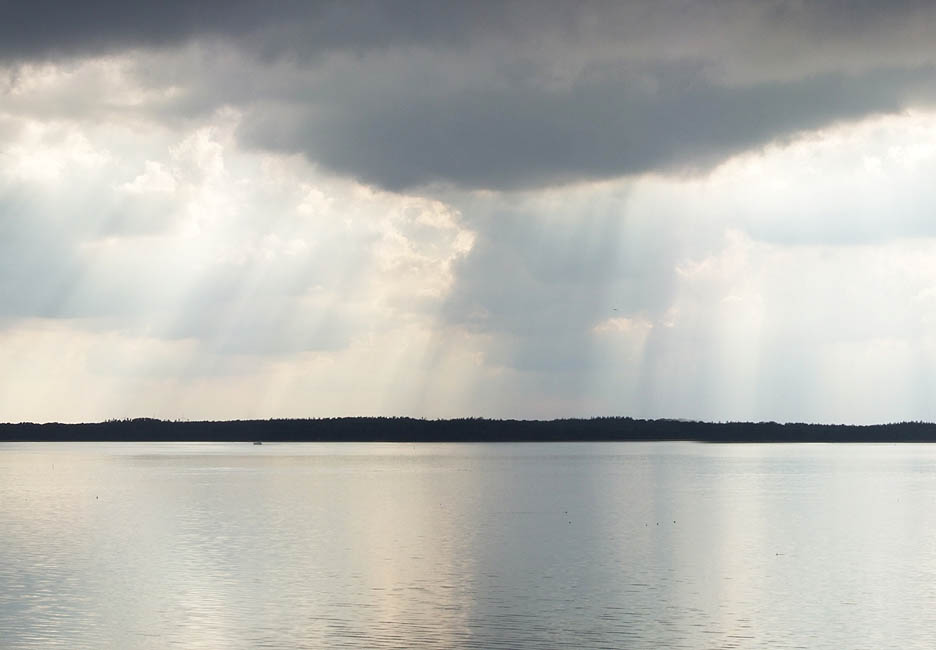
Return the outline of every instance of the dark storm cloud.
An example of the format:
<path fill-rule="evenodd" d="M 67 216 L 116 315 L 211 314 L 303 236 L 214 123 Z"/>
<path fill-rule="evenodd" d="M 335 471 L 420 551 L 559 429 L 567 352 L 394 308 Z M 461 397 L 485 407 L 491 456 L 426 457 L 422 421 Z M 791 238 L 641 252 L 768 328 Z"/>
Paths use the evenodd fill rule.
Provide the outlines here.
<path fill-rule="evenodd" d="M 39 0 L 30 3 L 11 0 L 0 4 L 0 58 L 15 60 L 101 53 L 121 48 L 172 45 L 199 33 L 219 33 L 236 34 L 243 31 L 243 9 L 253 3 L 223 2 L 184 2 L 137 3 L 103 0 L 93 0 L 86 2 L 63 2 L 59 0 Z"/>
<path fill-rule="evenodd" d="M 0 58 L 11 60 L 105 53 L 125 48 L 173 46 L 203 36 L 244 40 L 240 44 L 276 56 L 287 50 L 307 55 L 334 49 L 362 50 L 411 43 L 450 43 L 466 31 L 485 26 L 485 15 L 498 16 L 501 21 L 509 14 L 509 3 L 440 3 L 427 1 L 383 2 L 376 0 L 280 0 L 273 2 L 258 0 L 166 0 L 159 2 L 127 2 L 123 0 L 90 0 L 83 2 L 68 2 L 60 0 L 36 0 L 30 3 L 13 0 L 0 3 Z"/>
<path fill-rule="evenodd" d="M 202 60 L 198 65 L 139 61 L 141 79 L 183 89 L 160 111 L 209 111 L 225 104 L 243 108 L 242 141 L 258 148 L 299 153 L 326 168 L 395 191 L 438 183 L 470 188 L 510 189 L 658 171 L 681 173 L 708 169 L 732 154 L 819 127 L 875 113 L 897 111 L 924 99 L 935 77 L 933 50 L 919 28 L 933 22 L 934 14 L 924 3 L 888 4 L 885 12 L 878 3 L 724 2 L 599 3 L 481 2 L 234 2 L 115 3 L 5 3 L 0 24 L 0 58 L 15 61 L 105 53 L 140 47 L 166 51 L 182 43 L 215 41 L 235 54 Z"/>
<path fill-rule="evenodd" d="M 406 102 L 411 86 L 407 82 L 371 103 L 344 101 L 340 95 L 317 105 L 293 104 L 282 111 L 261 109 L 247 118 L 241 134 L 250 145 L 301 153 L 329 168 L 383 187 L 399 190 L 439 182 L 452 182 L 464 187 L 506 189 L 658 171 L 681 173 L 707 169 L 730 155 L 802 131 L 871 113 L 900 110 L 905 104 L 909 90 L 934 77 L 933 70 L 889 70 L 855 76 L 833 75 L 792 82 L 720 88 L 688 69 L 668 68 L 633 76 L 611 75 L 585 79 L 563 90 L 503 84 L 481 89 L 467 88 L 437 94 L 415 90 L 418 102 Z"/>
<path fill-rule="evenodd" d="M 753 34 L 769 41 L 778 36 L 785 41 L 826 39 L 824 49 L 835 48 L 834 40 L 867 41 L 910 27 L 910 40 L 927 37 L 920 29 L 920 20 L 932 17 L 931 3 L 856 1 L 822 2 L 780 1 L 767 2 L 662 0 L 651 2 L 582 1 L 574 3 L 550 0 L 487 0 L 479 2 L 344 0 L 165 0 L 155 3 L 97 0 L 70 2 L 61 0 L 1 1 L 0 7 L 0 58 L 23 59 L 100 53 L 130 47 L 169 46 L 202 36 L 241 39 L 243 47 L 256 47 L 270 54 L 290 52 L 307 54 L 337 49 L 366 50 L 426 43 L 438 47 L 465 44 L 488 35 L 566 39 L 656 40 L 660 35 L 691 41 L 693 32 L 707 39 L 713 26 L 725 42 Z M 657 49 L 681 50 L 685 42 L 658 43 Z"/>

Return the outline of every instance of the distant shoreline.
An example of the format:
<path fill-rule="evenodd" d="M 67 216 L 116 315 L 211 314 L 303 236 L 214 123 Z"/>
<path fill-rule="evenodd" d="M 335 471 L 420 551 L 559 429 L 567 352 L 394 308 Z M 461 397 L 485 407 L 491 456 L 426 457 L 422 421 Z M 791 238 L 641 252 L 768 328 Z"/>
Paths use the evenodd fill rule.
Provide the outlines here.
<path fill-rule="evenodd" d="M 763 422 L 754 423 L 736 422 L 720 423 L 666 419 L 646 420 L 625 417 L 543 420 L 505 420 L 474 418 L 435 420 L 381 417 L 349 417 L 343 418 L 210 421 L 168 421 L 144 418 L 80 424 L 34 423 L 0 424 L 0 441 L 241 441 L 286 442 L 564 442 L 587 441 L 684 441 L 750 443 L 786 442 L 936 442 L 936 424 L 920 422 L 868 425 L 839 425 Z"/>

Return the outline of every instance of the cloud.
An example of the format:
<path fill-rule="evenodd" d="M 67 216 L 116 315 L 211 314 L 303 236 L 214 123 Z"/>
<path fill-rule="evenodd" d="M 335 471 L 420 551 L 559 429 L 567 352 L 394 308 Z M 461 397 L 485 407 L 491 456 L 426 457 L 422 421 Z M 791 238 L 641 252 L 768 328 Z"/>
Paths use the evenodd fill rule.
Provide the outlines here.
<path fill-rule="evenodd" d="M 462 187 L 506 190 L 660 172 L 679 175 L 707 171 L 730 156 L 800 132 L 873 113 L 899 111 L 907 105 L 910 91 L 933 80 L 933 70 L 883 70 L 856 76 L 828 75 L 789 82 L 728 87 L 720 86 L 700 75 L 695 66 L 674 65 L 597 71 L 559 89 L 497 80 L 479 87 L 424 87 L 424 79 L 442 76 L 407 67 L 385 72 L 395 82 L 368 101 L 351 101 L 361 90 L 337 86 L 320 99 L 261 107 L 249 113 L 240 134 L 246 144 L 286 152 L 300 152 L 328 168 L 394 190 L 437 184 L 452 184 Z"/>
<path fill-rule="evenodd" d="M 374 0 L 285 0 L 272 5 L 261 0 L 199 0 L 195 2 L 169 0 L 156 6 L 138 6 L 112 0 L 91 0 L 78 6 L 53 0 L 41 0 L 29 7 L 10 2 L 4 8 L 5 21 L 0 29 L 0 59 L 17 60 L 105 54 L 127 49 L 172 47 L 199 38 L 234 40 L 268 57 L 293 52 L 308 56 L 335 50 L 363 51 L 418 44 L 450 45 L 474 34 L 497 28 L 498 24 L 523 25 L 534 6 L 511 2 L 476 5 L 472 3 L 438 3 L 427 0 L 409 0 L 391 5 Z"/>
<path fill-rule="evenodd" d="M 165 132 L 153 142 L 124 140 L 126 124 L 91 128 L 79 122 L 37 122 L 24 117 L 9 139 L 0 175 L 0 326 L 13 327 L 21 318 L 64 318 L 96 330 L 113 330 L 160 339 L 197 341 L 203 350 L 235 354 L 282 355 L 304 350 L 344 348 L 357 336 L 412 320 L 425 320 L 436 309 L 452 281 L 451 265 L 471 248 L 472 240 L 449 207 L 431 199 L 378 192 L 348 181 L 317 176 L 299 160 L 275 159 L 238 151 L 232 134 L 239 116 L 222 110 L 207 123 L 184 133 Z M 136 144 L 130 157 L 120 149 Z"/>
<path fill-rule="evenodd" d="M 586 3 L 277 2 L 168 3 L 152 10 L 107 2 L 60 6 L 50 12 L 18 5 L 0 33 L 0 54 L 12 62 L 9 86 L 15 91 L 39 62 L 82 56 L 130 57 L 96 82 L 114 91 L 113 76 L 128 76 L 139 88 L 133 96 L 97 109 L 176 117 L 209 114 L 225 105 L 242 111 L 240 142 L 271 151 L 302 154 L 325 169 L 395 192 L 435 185 L 506 190 L 659 172 L 678 175 L 709 170 L 732 155 L 835 123 L 931 102 L 936 58 L 919 27 L 936 20 L 933 8 L 920 4 L 889 5 L 885 13 L 870 3 L 850 4 L 839 13 L 820 3 Z M 87 110 L 92 94 L 85 101 L 58 110 Z"/>
<path fill-rule="evenodd" d="M 931 4 L 923 2 L 893 2 L 883 6 L 875 2 L 822 3 L 780 1 L 754 4 L 741 1 L 685 3 L 680 0 L 625 3 L 586 1 L 573 4 L 558 1 L 510 0 L 482 3 L 439 3 L 428 0 L 409 0 L 389 4 L 375 0 L 287 0 L 271 5 L 260 0 L 200 0 L 196 2 L 168 0 L 157 7 L 135 6 L 113 0 L 91 0 L 79 6 L 47 0 L 27 4 L 7 3 L 0 39 L 0 56 L 16 60 L 88 55 L 145 47 L 167 47 L 204 37 L 230 40 L 272 56 L 289 53 L 307 56 L 330 51 L 385 51 L 394 47 L 465 48 L 476 42 L 540 51 L 572 45 L 593 55 L 608 48 L 634 55 L 644 52 L 670 52 L 673 58 L 698 58 L 701 51 L 729 58 L 745 47 L 752 56 L 732 63 L 737 69 L 791 67 L 810 60 L 812 68 L 847 53 L 858 54 L 851 65 L 861 66 L 868 58 L 880 58 L 879 46 L 889 44 L 888 61 L 920 57 L 929 44 L 928 35 L 921 25 L 934 16 Z"/>
<path fill-rule="evenodd" d="M 641 201 L 665 212 L 692 215 L 694 228 L 703 223 L 717 223 L 743 232 L 755 240 L 787 245 L 862 245 L 886 243 L 898 239 L 934 237 L 936 232 L 928 198 L 932 193 L 928 171 L 936 160 L 936 121 L 932 112 L 909 111 L 899 115 L 870 118 L 857 123 L 819 130 L 796 140 L 735 157 L 704 178 L 684 179 L 649 178 L 641 181 Z"/>

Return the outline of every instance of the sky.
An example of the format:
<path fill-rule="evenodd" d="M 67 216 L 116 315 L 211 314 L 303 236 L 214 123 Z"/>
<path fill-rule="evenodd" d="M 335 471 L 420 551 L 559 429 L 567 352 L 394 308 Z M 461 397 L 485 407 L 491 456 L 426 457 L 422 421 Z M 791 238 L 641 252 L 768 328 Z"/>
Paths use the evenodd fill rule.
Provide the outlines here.
<path fill-rule="evenodd" d="M 931 44 L 936 10 L 930 3 L 769 1 L 515 2 L 173 0 L 155 3 L 0 1 L 0 421 L 96 421 L 112 418 L 214 419 L 380 415 L 522 418 L 615 416 L 862 423 L 936 419 L 936 48 Z"/>

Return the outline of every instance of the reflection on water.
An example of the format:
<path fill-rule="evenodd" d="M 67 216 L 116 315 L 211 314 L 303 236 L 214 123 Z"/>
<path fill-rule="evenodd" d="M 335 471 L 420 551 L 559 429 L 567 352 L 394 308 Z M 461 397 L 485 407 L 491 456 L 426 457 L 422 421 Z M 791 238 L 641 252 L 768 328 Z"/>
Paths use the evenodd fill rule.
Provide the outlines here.
<path fill-rule="evenodd" d="M 712 445 L 669 443 L 446 445 L 344 444 L 78 444 L 0 443 L 0 639 L 4 648 L 658 648 L 834 648 L 933 647 L 936 634 L 936 446 Z"/>

